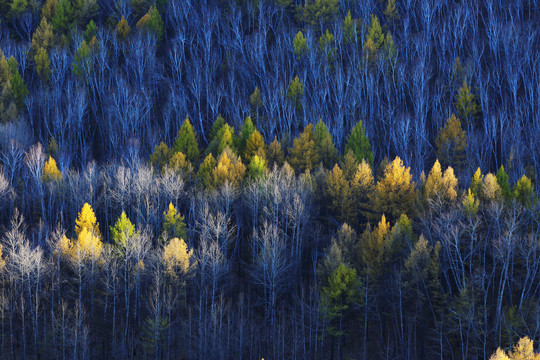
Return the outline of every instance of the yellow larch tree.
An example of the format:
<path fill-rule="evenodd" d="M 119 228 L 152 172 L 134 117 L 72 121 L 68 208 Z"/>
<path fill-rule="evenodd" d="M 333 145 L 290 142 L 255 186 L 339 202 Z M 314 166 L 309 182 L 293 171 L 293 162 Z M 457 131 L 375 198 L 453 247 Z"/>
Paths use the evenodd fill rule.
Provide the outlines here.
<path fill-rule="evenodd" d="M 183 239 L 174 238 L 164 247 L 163 254 L 163 260 L 167 269 L 167 272 L 174 277 L 186 275 L 195 265 L 195 262 L 193 258 L 193 249 L 188 250 L 187 245 Z"/>
<path fill-rule="evenodd" d="M 84 228 L 92 231 L 93 234 L 100 239 L 101 235 L 99 228 L 99 223 L 98 223 L 94 212 L 91 206 L 87 203 L 85 203 L 82 208 L 78 215 L 78 217 L 76 220 L 75 231 L 78 237 Z"/>
<path fill-rule="evenodd" d="M 457 189 L 458 181 L 455 175 L 452 167 L 448 167 L 443 174 L 440 163 L 437 159 L 428 176 L 424 188 L 424 198 L 427 200 L 439 199 L 445 201 L 455 201 L 457 197 Z"/>
<path fill-rule="evenodd" d="M 246 172 L 246 168 L 238 156 L 237 156 L 227 147 L 222 153 L 218 160 L 217 164 L 212 173 L 213 175 L 214 186 L 218 187 L 222 185 L 227 181 L 231 183 L 234 186 L 238 186 L 242 180 Z"/>
<path fill-rule="evenodd" d="M 57 164 L 54 158 L 50 156 L 49 157 L 49 158 L 44 165 L 42 169 L 42 181 L 46 183 L 49 182 L 58 182 L 62 180 L 63 176 L 59 169 L 58 170 Z"/>
<path fill-rule="evenodd" d="M 490 173 L 488 173 L 484 178 L 481 195 L 482 200 L 487 201 L 498 201 L 502 199 L 502 191 L 500 185 L 498 184 L 496 176 Z"/>
<path fill-rule="evenodd" d="M 513 346 L 512 350 L 507 354 L 506 354 L 504 350 L 499 347 L 496 351 L 490 358 L 490 360 L 540 360 L 540 353 L 535 353 L 533 341 L 529 337 L 525 336 L 519 340 L 517 344 Z"/>
<path fill-rule="evenodd" d="M 390 219 L 397 220 L 402 213 L 404 213 L 410 216 L 413 211 L 413 206 L 416 195 L 415 184 L 412 180 L 412 176 L 410 173 L 410 168 L 403 165 L 403 161 L 397 156 L 394 160 L 385 167 L 383 178 L 378 181 L 373 194 L 375 210 L 380 214 L 385 213 Z"/>
<path fill-rule="evenodd" d="M 103 249 L 102 247 L 102 243 L 98 236 L 91 230 L 85 227 L 83 227 L 81 231 L 78 235 L 77 240 L 73 245 L 72 252 L 73 256 L 84 261 L 88 260 L 91 261 L 95 261 L 100 258 Z"/>

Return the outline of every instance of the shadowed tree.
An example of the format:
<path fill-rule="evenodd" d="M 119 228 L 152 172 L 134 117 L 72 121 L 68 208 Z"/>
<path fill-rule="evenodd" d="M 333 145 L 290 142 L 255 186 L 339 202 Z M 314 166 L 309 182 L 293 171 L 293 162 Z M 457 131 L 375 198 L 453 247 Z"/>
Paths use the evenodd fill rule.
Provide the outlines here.
<path fill-rule="evenodd" d="M 446 122 L 443 128 L 439 132 L 436 142 L 438 159 L 441 161 L 441 165 L 446 167 L 451 165 L 458 173 L 465 168 L 466 149 L 468 144 L 466 132 L 462 129 L 460 120 L 453 114 Z"/>
<path fill-rule="evenodd" d="M 319 157 L 316 146 L 312 124 L 308 124 L 304 129 L 300 136 L 293 140 L 293 147 L 289 151 L 289 162 L 294 169 L 299 172 L 311 171 L 316 166 L 319 161 Z"/>

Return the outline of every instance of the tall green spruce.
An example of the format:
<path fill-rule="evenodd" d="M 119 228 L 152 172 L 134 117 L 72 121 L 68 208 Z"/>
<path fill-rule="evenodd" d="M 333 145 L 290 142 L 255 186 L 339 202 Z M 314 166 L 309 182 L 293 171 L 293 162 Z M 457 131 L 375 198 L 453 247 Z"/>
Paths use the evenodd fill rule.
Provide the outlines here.
<path fill-rule="evenodd" d="M 186 157 L 187 161 L 193 162 L 197 160 L 200 154 L 198 144 L 197 137 L 194 128 L 191 123 L 189 117 L 186 117 L 179 131 L 173 147 L 174 152 L 182 152 Z"/>
<path fill-rule="evenodd" d="M 345 146 L 345 152 L 346 154 L 349 150 L 353 152 L 359 162 L 360 162 L 364 159 L 371 165 L 373 165 L 373 160 L 374 160 L 370 142 L 368 138 L 365 133 L 365 129 L 361 120 L 353 128 L 348 137 L 347 142 Z"/>

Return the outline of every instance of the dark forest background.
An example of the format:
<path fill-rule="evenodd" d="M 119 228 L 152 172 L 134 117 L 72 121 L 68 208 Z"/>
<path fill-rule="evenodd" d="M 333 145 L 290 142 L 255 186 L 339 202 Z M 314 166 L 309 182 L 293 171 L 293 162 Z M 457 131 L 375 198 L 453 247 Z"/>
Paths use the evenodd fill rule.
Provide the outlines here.
<path fill-rule="evenodd" d="M 489 359 L 498 347 L 507 350 L 520 339 L 509 359 L 534 359 L 540 337 L 540 218 L 537 179 L 540 161 L 540 3 L 536 0 L 494 1 L 409 0 L 0 0 L 0 357 L 16 359 Z M 506 359 L 501 349 L 492 359 Z"/>

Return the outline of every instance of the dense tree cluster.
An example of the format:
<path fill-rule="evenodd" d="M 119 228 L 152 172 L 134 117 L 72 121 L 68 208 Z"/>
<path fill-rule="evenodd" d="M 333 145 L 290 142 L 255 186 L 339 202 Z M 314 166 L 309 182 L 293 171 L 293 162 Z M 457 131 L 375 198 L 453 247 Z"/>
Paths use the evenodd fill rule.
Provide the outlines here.
<path fill-rule="evenodd" d="M 107 359 L 189 358 L 194 359 L 376 359 L 535 359 L 540 335 L 540 209 L 536 174 L 540 168 L 540 78 L 539 45 L 540 4 L 533 0 L 470 2 L 422 0 L 349 1 L 327 0 L 0 0 L 0 352 L 4 358 Z"/>

